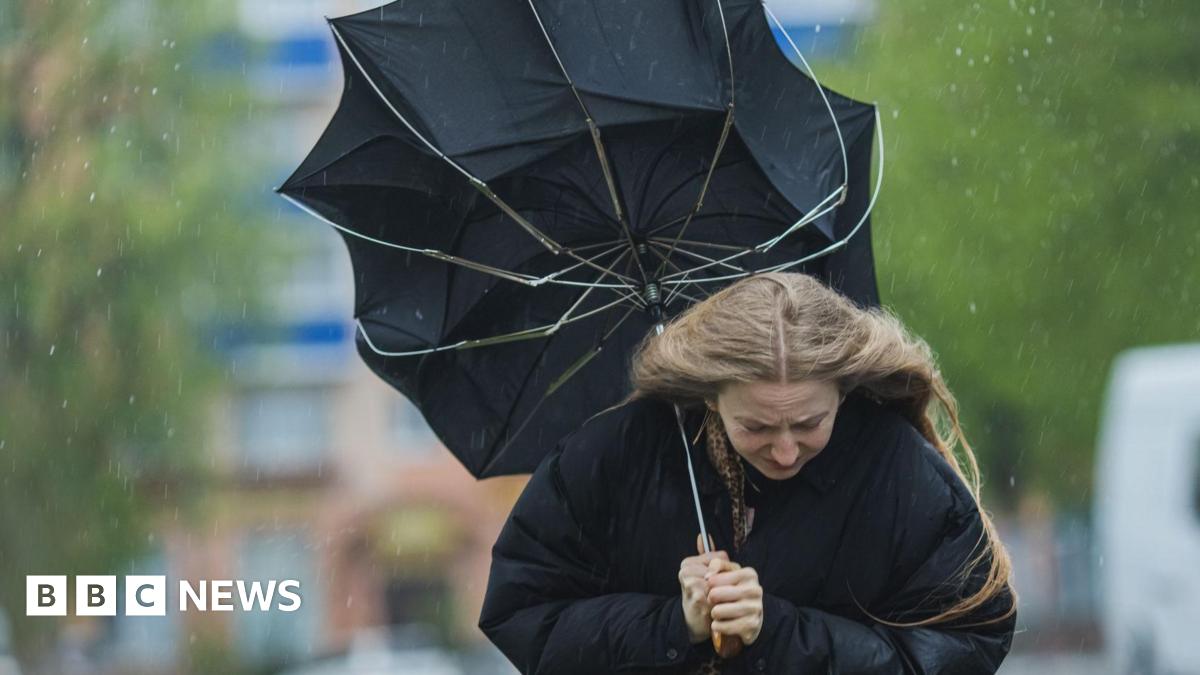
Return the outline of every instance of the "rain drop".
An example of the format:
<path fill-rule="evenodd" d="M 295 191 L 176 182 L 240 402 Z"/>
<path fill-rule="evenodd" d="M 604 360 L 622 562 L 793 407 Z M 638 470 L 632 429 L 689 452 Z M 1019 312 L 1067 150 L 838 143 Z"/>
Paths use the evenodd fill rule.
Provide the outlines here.
<path fill-rule="evenodd" d="M 96 193 L 92 192 L 89 197 L 89 203 L 90 203 L 95 201 Z"/>
<path fill-rule="evenodd" d="M 56 350 L 56 345 L 52 344 L 49 351 L 49 356 L 53 356 Z"/>

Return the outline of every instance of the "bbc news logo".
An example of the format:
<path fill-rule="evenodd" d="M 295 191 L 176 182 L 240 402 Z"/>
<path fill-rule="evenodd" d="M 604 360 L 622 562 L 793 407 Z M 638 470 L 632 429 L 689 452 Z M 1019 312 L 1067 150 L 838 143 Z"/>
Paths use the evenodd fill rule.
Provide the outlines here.
<path fill-rule="evenodd" d="M 175 594 L 177 611 L 233 611 L 236 607 L 246 612 L 278 610 L 292 613 L 301 607 L 300 584 L 297 579 L 246 582 L 242 580 L 202 580 L 195 583 L 179 579 Z M 159 575 L 126 575 L 124 579 L 124 616 L 166 616 L 168 599 L 167 577 Z M 74 579 L 74 614 L 78 616 L 115 616 L 117 612 L 117 577 L 112 575 L 76 575 Z M 68 577 L 61 575 L 26 575 L 26 616 L 66 616 L 68 612 Z"/>

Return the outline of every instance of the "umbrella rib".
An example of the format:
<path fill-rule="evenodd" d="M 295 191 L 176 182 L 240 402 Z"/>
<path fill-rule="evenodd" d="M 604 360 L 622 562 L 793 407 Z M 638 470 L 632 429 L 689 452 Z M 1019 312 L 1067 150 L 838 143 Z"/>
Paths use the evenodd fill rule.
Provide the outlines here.
<path fill-rule="evenodd" d="M 768 6 L 763 4 L 765 12 L 783 34 L 812 79 L 830 116 L 837 137 L 843 165 L 843 183 L 809 211 L 809 214 L 799 220 L 782 233 L 754 247 L 753 251 L 761 253 L 768 251 L 784 238 L 796 230 L 840 206 L 845 202 L 849 180 L 848 156 L 840 124 L 824 90 L 811 67 L 788 33 Z M 699 208 L 715 163 L 715 159 L 702 189 L 700 198 L 687 217 L 676 238 L 680 238 Z M 740 256 L 751 251 L 745 251 L 714 262 L 724 262 Z M 846 239 L 824 250 L 829 252 L 845 244 Z M 732 121 L 733 105 L 731 100 L 729 114 L 726 121 L 727 125 Z M 725 140 L 726 129 L 719 144 L 718 153 Z M 823 206 L 835 197 L 837 202 L 827 207 Z M 869 208 L 858 225 L 865 221 L 865 217 L 871 212 Z M 730 53 L 730 66 L 732 79 L 732 58 Z M 664 280 L 680 273 L 664 276 Z M 722 12 L 722 25 L 724 29 L 724 17 Z M 874 196 L 871 201 L 872 208 L 875 200 Z M 659 274 L 663 270 L 660 264 Z M 878 121 L 878 110 L 875 117 Z M 726 39 L 728 49 L 728 33 Z M 682 275 L 686 279 L 687 273 Z M 857 225 L 853 231 L 857 231 Z"/>
<path fill-rule="evenodd" d="M 657 248 L 652 247 L 648 249 L 663 261 L 662 266 L 669 265 L 680 272 L 684 270 L 668 257 L 669 253 L 665 255 L 657 250 Z M 655 246 L 666 246 L 662 242 L 649 242 Z M 695 287 L 702 293 L 707 294 L 701 286 L 697 285 Z M 664 305 L 670 302 L 672 296 L 670 293 L 664 303 Z M 678 285 L 675 290 L 677 291 L 684 285 Z M 679 249 L 681 252 L 685 249 Z"/>
<path fill-rule="evenodd" d="M 786 39 L 807 71 L 809 76 L 815 85 L 830 115 L 838 140 L 843 162 L 843 193 L 838 203 L 839 207 L 845 198 L 844 188 L 849 184 L 849 174 L 848 155 L 843 135 L 838 120 L 826 95 L 825 91 L 810 65 L 789 34 L 768 5 L 764 1 L 761 5 L 771 20 Z"/>
<path fill-rule="evenodd" d="M 593 289 L 589 289 L 584 292 L 576 303 L 568 311 L 562 318 L 559 323 L 566 322 L 571 311 L 574 311 L 574 307 L 581 303 L 583 299 Z M 619 262 L 623 258 L 628 254 L 633 254 L 633 249 L 625 248 L 620 254 L 613 259 L 610 268 L 615 267 Z M 635 307 L 644 309 L 645 305 L 638 293 L 634 292 L 631 298 Z"/>
<path fill-rule="evenodd" d="M 586 298 L 596 287 L 593 286 L 584 291 L 566 311 L 553 326 L 548 333 L 554 333 L 564 324 L 568 321 L 571 314 Z M 622 258 L 627 254 L 633 251 L 626 247 L 610 264 L 610 268 L 615 267 Z M 597 280 L 603 277 L 603 273 Z"/>
<path fill-rule="evenodd" d="M 681 280 L 682 283 L 672 284 L 673 287 L 667 294 L 664 304 L 668 304 L 678 295 L 682 295 L 690 300 L 695 301 L 691 297 L 682 293 L 682 289 L 689 285 L 694 285 L 702 293 L 707 297 L 710 294 L 702 288 L 699 284 L 701 280 L 690 280 L 686 273 Z M 682 247 L 675 247 L 679 252 L 712 262 L 719 262 L 705 256 Z M 741 272 L 745 272 L 744 268 L 726 263 L 722 263 L 725 267 L 729 267 Z M 681 272 L 684 270 L 672 261 L 671 266 Z M 652 242 L 658 246 L 665 246 L 665 244 L 660 242 Z M 690 270 L 691 272 L 708 266 L 697 267 Z"/>
<path fill-rule="evenodd" d="M 608 157 L 601 138 L 601 132 L 559 55 L 557 50 L 532 0 L 528 0 L 528 4 L 551 52 L 576 100 L 585 118 L 609 193 L 616 218 L 622 229 L 631 248 L 635 248 L 631 229 L 621 206 L 620 199 Z M 635 261 L 644 283 L 648 281 L 645 270 L 640 260 L 635 256 Z"/>
<path fill-rule="evenodd" d="M 819 202 L 814 209 L 787 228 L 783 233 L 759 243 L 748 249 L 737 247 L 728 247 L 742 252 L 723 260 L 729 260 L 751 252 L 763 253 L 769 250 L 784 238 L 800 228 L 812 222 L 833 210 L 842 203 L 841 199 L 832 205 L 825 206 L 834 198 L 844 194 L 844 186 L 840 186 Z M 661 231 L 689 217 L 677 217 L 651 230 L 651 234 Z M 722 214 L 710 214 L 706 217 L 718 216 Z M 735 217 L 739 214 L 726 214 Z M 693 242 L 701 245 L 704 242 Z M 667 275 L 664 279 L 675 275 Z M 666 238 L 658 237 L 660 241 Z"/>
<path fill-rule="evenodd" d="M 517 438 L 532 419 L 542 404 L 548 399 L 550 395 L 565 383 L 567 379 L 573 376 L 599 351 L 603 344 L 621 325 L 633 312 L 634 307 L 630 307 L 596 343 L 591 352 L 573 364 L 547 387 L 547 391 L 541 395 L 517 430 L 507 437 L 509 438 L 500 449 L 493 454 L 491 458 L 480 472 L 486 474 L 511 443 L 513 439 Z M 513 409 L 520 396 L 514 399 Z"/>
<path fill-rule="evenodd" d="M 681 297 L 689 301 L 690 303 L 695 304 L 699 302 L 698 299 L 675 289 L 670 293 L 664 301 L 664 305 L 668 305 L 677 297 Z M 706 298 L 710 296 L 705 293 Z"/>
<path fill-rule="evenodd" d="M 607 244 L 616 244 L 604 252 L 558 271 L 542 277 L 505 270 L 452 255 L 436 249 L 423 249 L 390 242 L 366 235 L 338 224 L 327 218 L 298 200 L 286 194 L 280 193 L 282 197 L 311 216 L 344 233 L 375 244 L 411 253 L 415 253 L 515 282 L 534 287 L 547 283 L 576 286 L 600 286 L 617 289 L 633 289 L 631 284 L 601 284 L 557 279 L 557 277 L 609 253 L 626 244 L 617 240 L 588 245 L 587 248 Z"/>
<path fill-rule="evenodd" d="M 721 260 L 714 259 L 694 251 L 681 247 L 675 247 L 672 249 L 701 260 L 711 264 L 703 267 L 690 268 L 686 270 L 673 263 L 672 264 L 678 271 L 684 275 L 681 279 L 685 281 L 688 273 L 714 265 L 720 265 L 734 270 L 740 272 L 746 272 L 745 268 L 740 266 L 725 262 Z M 659 247 L 667 247 L 666 243 L 659 241 L 651 241 L 652 244 Z M 660 257 L 664 254 L 658 253 Z"/>
<path fill-rule="evenodd" d="M 619 240 L 613 240 L 608 242 L 603 242 L 566 249 L 566 250 L 577 251 L 587 248 L 592 248 L 603 245 L 608 245 L 606 249 L 580 262 L 553 273 L 543 278 L 563 284 L 594 287 L 631 289 L 634 287 L 627 284 L 602 284 L 599 280 L 609 275 L 621 276 L 612 271 L 615 263 L 606 268 L 600 267 L 595 261 L 625 246 L 625 243 Z M 557 280 L 553 278 L 576 269 L 586 263 L 591 267 L 600 269 L 601 275 L 593 282 Z"/>
<path fill-rule="evenodd" d="M 475 262 L 433 249 L 423 249 L 390 242 L 366 235 L 338 224 L 327 218 L 298 200 L 284 193 L 280 193 L 282 197 L 297 207 L 326 224 L 342 232 L 375 244 L 412 253 L 416 253 L 462 266 L 509 280 L 528 285 L 538 285 L 540 280 L 534 276 L 501 269 Z"/>
<path fill-rule="evenodd" d="M 819 217 L 835 209 L 844 202 L 846 191 L 846 185 L 837 188 L 811 210 L 809 214 L 800 219 L 786 230 L 773 238 L 755 246 L 755 252 L 764 252 L 768 251 L 784 238 L 801 227 L 815 221 Z M 838 198 L 837 202 L 827 207 L 824 205 L 836 196 Z"/>
<path fill-rule="evenodd" d="M 616 239 L 612 240 L 577 246 L 567 247 L 576 252 L 601 246 L 624 246 L 625 242 Z"/>
<path fill-rule="evenodd" d="M 697 240 L 683 239 L 679 239 L 677 243 L 727 250 L 739 251 L 744 250 L 744 247 Z M 662 237 L 649 237 L 649 241 L 659 244 L 666 245 L 666 238 Z"/>
<path fill-rule="evenodd" d="M 548 336 L 554 334 L 561 326 L 578 321 L 616 306 L 628 300 L 633 304 L 632 309 L 640 308 L 637 292 L 632 292 L 624 295 L 611 302 L 570 318 L 541 326 L 516 331 L 486 338 L 465 339 L 451 344 L 416 350 L 400 351 L 384 351 L 374 344 L 360 319 L 356 319 L 356 326 L 370 349 L 378 355 L 389 357 L 420 355 L 456 349 L 467 349 Z"/>
<path fill-rule="evenodd" d="M 729 72 L 729 100 L 727 104 L 727 111 L 718 142 L 708 169 L 695 202 L 686 219 L 676 235 L 675 240 L 655 272 L 654 278 L 658 278 L 664 270 L 672 252 L 694 217 L 701 208 L 713 175 L 725 146 L 734 120 L 736 83 L 734 77 L 734 68 L 729 36 L 722 5 L 720 0 L 716 0 L 717 7 L 725 42 Z"/>
<path fill-rule="evenodd" d="M 692 268 L 686 273 L 682 273 L 684 278 L 692 271 L 706 268 L 716 264 L 722 264 L 751 253 L 760 253 L 764 251 L 763 246 L 770 242 L 777 243 L 779 236 L 773 240 L 769 240 L 758 245 L 741 251 L 698 267 Z M 838 204 L 834 203 L 819 211 L 811 212 L 791 227 L 786 232 L 791 233 L 803 225 L 813 221 L 836 208 Z M 678 273 L 672 273 L 663 276 L 664 283 L 673 278 L 682 275 Z M 829 201 L 828 197 L 823 201 Z"/>
<path fill-rule="evenodd" d="M 875 112 L 875 118 L 879 151 L 879 159 L 875 184 L 871 198 L 867 206 L 859 220 L 846 236 L 821 250 L 804 257 L 746 273 L 707 278 L 691 281 L 691 283 L 704 283 L 729 280 L 764 272 L 781 271 L 831 253 L 843 247 L 861 228 L 874 208 L 881 189 L 883 175 L 884 157 L 884 141 L 881 120 L 877 106 Z M 663 281 L 664 285 L 681 285 L 689 282 L 684 274 L 684 279 Z M 689 272 L 704 268 L 712 265 L 705 265 L 696 268 L 692 268 Z"/>
<path fill-rule="evenodd" d="M 472 186 L 492 202 L 521 227 L 555 255 L 565 253 L 570 256 L 579 259 L 570 249 L 566 248 L 542 232 L 503 200 L 483 181 L 473 175 L 444 153 L 416 129 L 399 111 L 386 96 L 363 66 L 334 23 L 330 22 L 330 27 L 335 37 L 380 100 L 412 134 L 434 153 L 466 178 Z M 636 279 L 626 278 L 629 283 L 636 284 Z"/>
<path fill-rule="evenodd" d="M 849 240 L 854 236 L 865 223 L 875 205 L 881 189 L 883 176 L 884 158 L 885 150 L 881 119 L 877 106 L 875 112 L 875 120 L 879 150 L 879 159 L 875 184 L 868 204 L 859 220 L 845 237 L 831 245 L 803 259 L 781 264 L 768 268 L 763 271 L 781 271 L 821 255 L 830 253 L 846 245 Z"/>
<path fill-rule="evenodd" d="M 600 276 L 596 277 L 596 282 L 589 288 L 612 288 L 614 293 L 620 295 L 620 291 L 610 285 L 605 285 L 605 283 L 599 283 L 599 281 L 609 274 L 617 274 L 614 270 L 625 255 L 634 251 L 625 245 L 624 241 L 620 241 L 617 245 L 606 250 L 596 257 L 606 256 L 615 250 L 620 249 L 624 249 L 617 257 L 612 259 L 612 261 L 605 270 L 601 272 Z M 636 289 L 634 289 L 634 298 L 638 306 L 646 307 L 642 301 L 641 297 L 637 293 Z M 625 289 L 632 289 L 626 285 Z M 629 268 L 628 263 L 624 267 Z"/>

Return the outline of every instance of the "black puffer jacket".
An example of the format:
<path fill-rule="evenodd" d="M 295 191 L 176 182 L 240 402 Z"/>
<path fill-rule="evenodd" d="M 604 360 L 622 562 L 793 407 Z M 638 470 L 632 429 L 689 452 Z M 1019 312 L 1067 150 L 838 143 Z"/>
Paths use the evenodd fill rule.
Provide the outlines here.
<path fill-rule="evenodd" d="M 889 621 L 910 621 L 930 616 L 980 585 L 985 564 L 961 587 L 952 582 L 963 563 L 979 553 L 983 528 L 972 496 L 938 452 L 901 415 L 853 392 L 840 406 L 828 446 L 792 479 L 770 482 L 746 463 L 756 512 L 753 529 L 735 560 L 756 570 L 764 592 L 764 625 L 757 640 L 723 665 L 727 673 L 993 673 L 1009 650 L 1016 615 L 994 624 L 968 626 L 1004 613 L 1014 600 L 1006 591 L 963 620 L 931 627 L 895 628 L 875 622 L 860 608 Z M 694 554 L 698 528 L 678 429 L 671 404 L 647 398 L 598 414 L 565 439 L 537 468 L 497 540 L 479 627 L 523 673 L 568 675 L 617 672 L 690 673 L 713 653 L 710 643 L 690 644 L 677 576 L 681 559 Z M 719 549 L 733 550 L 730 496 L 708 460 L 702 439 L 693 450 L 705 519 Z M 684 418 L 689 439 L 700 429 L 700 410 Z"/>

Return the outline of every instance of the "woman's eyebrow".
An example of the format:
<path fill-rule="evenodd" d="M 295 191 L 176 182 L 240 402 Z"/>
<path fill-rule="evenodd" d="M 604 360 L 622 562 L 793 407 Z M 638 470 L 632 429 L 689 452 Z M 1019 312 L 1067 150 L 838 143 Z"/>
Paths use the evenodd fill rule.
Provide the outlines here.
<path fill-rule="evenodd" d="M 746 424 L 744 423 L 757 424 L 763 426 L 773 426 L 775 425 L 762 422 L 756 419 L 738 416 L 735 416 L 735 420 L 741 423 Z M 798 421 L 801 423 L 811 421 L 816 418 L 822 417 L 828 413 L 823 412 L 822 412 L 812 414 Z"/>

